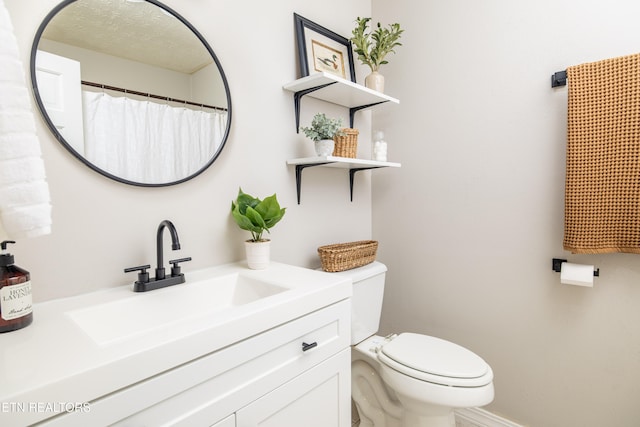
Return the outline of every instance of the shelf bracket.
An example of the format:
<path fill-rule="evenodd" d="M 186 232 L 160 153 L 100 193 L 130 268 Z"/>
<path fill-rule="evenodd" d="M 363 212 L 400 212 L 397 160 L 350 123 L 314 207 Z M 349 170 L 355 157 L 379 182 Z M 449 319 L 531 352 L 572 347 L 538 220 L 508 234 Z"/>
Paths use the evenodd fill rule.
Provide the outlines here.
<path fill-rule="evenodd" d="M 336 82 L 332 82 L 326 84 L 299 91 L 294 93 L 294 103 L 296 126 L 296 133 L 299 133 L 300 121 L 300 106 L 302 97 L 308 94 L 326 87 L 338 83 Z"/>
<path fill-rule="evenodd" d="M 374 103 L 361 106 L 353 107 L 349 109 L 350 128 L 354 128 L 354 121 L 355 113 L 361 110 L 369 108 L 383 103 L 388 102 L 388 101 L 384 100 L 386 101 L 382 101 Z"/>
<path fill-rule="evenodd" d="M 301 196 L 301 190 L 302 172 L 305 168 L 329 164 L 335 162 L 322 162 L 324 163 L 301 164 L 295 166 L 296 180 L 297 202 L 298 206 L 300 204 Z"/>
<path fill-rule="evenodd" d="M 353 199 L 353 189 L 354 185 L 355 173 L 361 171 L 374 169 L 381 168 L 381 166 L 373 166 L 371 167 L 353 168 L 349 169 L 349 173 L 350 193 L 350 200 L 352 203 Z"/>

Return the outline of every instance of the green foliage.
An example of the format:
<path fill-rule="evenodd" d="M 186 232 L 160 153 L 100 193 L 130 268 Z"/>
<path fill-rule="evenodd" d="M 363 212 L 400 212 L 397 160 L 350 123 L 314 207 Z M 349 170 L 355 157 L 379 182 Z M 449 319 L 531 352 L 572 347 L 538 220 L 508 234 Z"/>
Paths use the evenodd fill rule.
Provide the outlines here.
<path fill-rule="evenodd" d="M 263 241 L 262 234 L 266 229 L 267 232 L 281 220 L 285 213 L 286 208 L 281 208 L 278 202 L 275 194 L 266 198 L 261 200 L 245 193 L 239 188 L 237 199 L 232 201 L 231 210 L 231 214 L 238 225 L 241 229 L 249 231 L 252 236 L 251 241 Z"/>
<path fill-rule="evenodd" d="M 404 30 L 400 28 L 400 24 L 395 23 L 383 28 L 378 21 L 375 31 L 368 31 L 368 25 L 371 18 L 362 18 L 358 17 L 356 21 L 357 25 L 352 31 L 351 41 L 354 46 L 354 50 L 362 63 L 370 67 L 372 71 L 378 71 L 381 65 L 389 63 L 384 59 L 388 53 L 395 53 L 394 48 L 403 45 L 398 42 Z"/>
<path fill-rule="evenodd" d="M 314 141 L 317 141 L 325 139 L 333 139 L 334 136 L 341 136 L 345 133 L 341 130 L 342 124 L 342 120 L 329 118 L 323 113 L 317 113 L 313 119 L 310 127 L 302 127 L 301 129 L 307 137 Z"/>

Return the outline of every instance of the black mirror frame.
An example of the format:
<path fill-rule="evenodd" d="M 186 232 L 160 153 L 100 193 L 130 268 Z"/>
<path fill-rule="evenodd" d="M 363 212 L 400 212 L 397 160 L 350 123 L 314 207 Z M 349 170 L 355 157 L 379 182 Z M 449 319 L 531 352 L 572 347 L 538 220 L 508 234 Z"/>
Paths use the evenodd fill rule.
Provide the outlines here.
<path fill-rule="evenodd" d="M 186 177 L 175 181 L 164 183 L 143 183 L 127 180 L 112 174 L 94 165 L 77 152 L 71 146 L 58 131 L 48 115 L 38 89 L 36 75 L 36 57 L 39 41 L 46 27 L 56 14 L 69 5 L 79 0 L 64 0 L 50 11 L 43 20 L 34 37 L 30 58 L 30 73 L 32 88 L 36 102 L 47 125 L 57 140 L 74 156 L 88 167 L 106 177 L 121 183 L 142 187 L 163 187 L 175 185 L 191 180 L 202 173 L 212 165 L 219 156 L 228 140 L 231 127 L 232 113 L 231 95 L 227 79 L 220 62 L 211 47 L 198 30 L 176 11 L 156 0 L 144 0 L 161 8 L 179 20 L 193 32 L 210 54 L 219 70 L 225 89 L 227 105 L 227 120 L 225 132 L 219 147 L 210 160 L 201 169 Z"/>

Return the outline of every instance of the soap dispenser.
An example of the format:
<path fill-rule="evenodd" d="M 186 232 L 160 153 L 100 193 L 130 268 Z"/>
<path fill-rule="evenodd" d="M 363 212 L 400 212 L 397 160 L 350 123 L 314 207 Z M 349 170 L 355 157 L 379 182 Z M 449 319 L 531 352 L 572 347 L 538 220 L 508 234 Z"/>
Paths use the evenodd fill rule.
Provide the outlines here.
<path fill-rule="evenodd" d="M 4 241 L 0 243 L 2 251 L 0 254 L 0 333 L 12 331 L 23 328 L 31 324 L 33 319 L 32 308 L 32 298 L 30 276 L 29 272 L 14 265 L 14 256 L 6 252 L 7 244 L 12 244 L 16 242 L 12 241 Z"/>

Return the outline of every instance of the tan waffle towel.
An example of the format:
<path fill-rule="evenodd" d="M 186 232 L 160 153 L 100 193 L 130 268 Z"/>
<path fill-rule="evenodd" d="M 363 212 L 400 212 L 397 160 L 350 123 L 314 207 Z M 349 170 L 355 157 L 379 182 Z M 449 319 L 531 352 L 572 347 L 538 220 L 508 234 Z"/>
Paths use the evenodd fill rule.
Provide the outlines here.
<path fill-rule="evenodd" d="M 617 252 L 640 253 L 640 54 L 636 54 L 567 68 L 569 86 L 568 105 L 568 129 L 566 167 L 564 248 L 575 253 L 608 253 Z"/>

